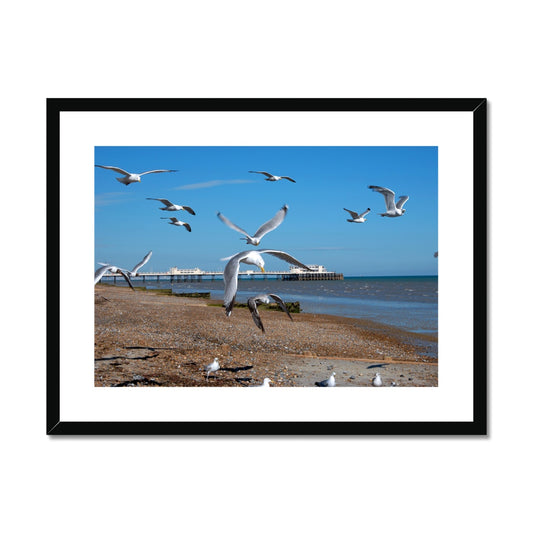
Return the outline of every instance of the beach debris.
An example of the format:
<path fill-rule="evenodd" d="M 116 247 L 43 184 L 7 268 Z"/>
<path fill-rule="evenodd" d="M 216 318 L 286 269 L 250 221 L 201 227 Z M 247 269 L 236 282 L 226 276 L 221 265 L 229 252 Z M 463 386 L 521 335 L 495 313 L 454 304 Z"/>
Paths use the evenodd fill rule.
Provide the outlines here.
<path fill-rule="evenodd" d="M 336 373 L 334 371 L 329 378 L 325 380 L 319 382 L 315 382 L 315 385 L 321 387 L 332 387 L 336 386 L 335 377 Z"/>
<path fill-rule="evenodd" d="M 383 384 L 382 379 L 380 375 L 380 373 L 376 373 L 374 378 L 372 380 L 372 385 L 375 386 L 382 386 Z"/>
<path fill-rule="evenodd" d="M 246 236 L 240 240 L 246 240 L 247 244 L 251 244 L 255 246 L 259 245 L 262 238 L 269 232 L 277 228 L 283 221 L 287 213 L 288 207 L 289 206 L 285 205 L 274 215 L 274 217 L 260 226 L 253 236 L 251 236 L 243 229 L 233 223 L 220 212 L 217 213 L 217 217 L 225 224 L 232 229 Z"/>
<path fill-rule="evenodd" d="M 174 204 L 167 199 L 163 198 L 145 198 L 148 200 L 154 200 L 163 203 L 166 207 L 160 207 L 159 210 L 170 211 L 175 211 L 184 210 L 188 212 L 193 215 L 197 215 L 191 207 L 182 205 Z"/>
<path fill-rule="evenodd" d="M 121 178 L 115 178 L 120 182 L 127 186 L 132 183 L 137 182 L 141 182 L 141 176 L 153 173 L 178 172 L 177 170 L 152 170 L 141 173 L 131 173 L 117 167 L 111 166 L 94 165 L 97 167 L 112 170 L 126 177 Z"/>
<path fill-rule="evenodd" d="M 249 298 L 247 304 L 253 319 L 258 328 L 262 330 L 263 333 L 265 333 L 264 327 L 257 309 L 257 304 L 260 303 L 269 304 L 271 301 L 271 299 L 275 301 L 282 310 L 287 314 L 291 321 L 293 320 L 285 304 L 282 299 L 278 295 L 272 294 L 259 294 L 259 295 Z"/>
<path fill-rule="evenodd" d="M 397 385 L 398 384 L 394 381 L 392 381 L 390 385 L 392 387 L 396 387 Z"/>
<path fill-rule="evenodd" d="M 183 222 L 179 220 L 175 217 L 159 217 L 162 219 L 169 219 L 172 221 L 168 223 L 176 226 L 183 226 L 188 230 L 186 231 L 191 232 L 191 228 L 189 224 L 185 222 Z"/>
<path fill-rule="evenodd" d="M 376 192 L 381 193 L 384 197 L 387 211 L 384 213 L 380 213 L 380 216 L 385 217 L 398 217 L 403 215 L 406 211 L 403 206 L 409 198 L 409 196 L 400 196 L 398 201 L 395 205 L 395 192 L 387 188 L 382 187 L 378 186 L 370 185 L 369 188 Z"/>
<path fill-rule="evenodd" d="M 264 272 L 264 260 L 260 254 L 267 253 L 306 270 L 312 270 L 287 253 L 282 251 L 273 250 L 243 251 L 225 259 L 229 259 L 224 270 L 224 283 L 225 287 L 224 298 L 224 306 L 226 311 L 226 315 L 230 316 L 234 305 L 237 291 L 238 281 L 238 273 L 241 262 L 257 266 Z"/>
<path fill-rule="evenodd" d="M 355 223 L 364 223 L 366 220 L 365 215 L 366 215 L 372 210 L 368 207 L 363 213 L 359 214 L 357 212 L 349 210 L 350 209 L 342 208 L 346 211 L 349 212 L 352 218 L 351 219 L 347 219 L 348 222 Z"/>
<path fill-rule="evenodd" d="M 209 375 L 211 372 L 215 372 L 219 370 L 220 368 L 218 357 L 215 357 L 214 361 L 211 363 L 205 366 L 205 371 L 207 372 L 206 379 L 207 380 L 209 379 Z"/>
<path fill-rule="evenodd" d="M 295 183 L 295 180 L 287 176 L 276 176 L 264 171 L 249 171 L 249 173 L 258 173 L 267 176 L 265 179 L 267 181 L 278 181 L 282 179 L 285 179 L 291 182 Z"/>

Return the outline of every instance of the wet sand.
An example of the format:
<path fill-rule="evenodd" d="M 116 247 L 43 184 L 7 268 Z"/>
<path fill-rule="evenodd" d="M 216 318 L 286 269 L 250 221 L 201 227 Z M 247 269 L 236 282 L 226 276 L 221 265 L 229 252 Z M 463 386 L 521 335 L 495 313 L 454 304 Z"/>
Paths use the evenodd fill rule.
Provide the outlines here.
<path fill-rule="evenodd" d="M 271 386 L 314 386 L 315 382 L 328 378 L 333 370 L 336 374 L 337 386 L 371 386 L 371 379 L 377 371 L 381 374 L 384 386 L 389 386 L 393 380 L 399 386 L 438 386 L 438 359 L 430 354 L 437 337 L 405 332 L 395 328 L 358 319 L 303 313 L 293 314 L 293 322 L 282 312 L 266 309 L 259 310 L 265 329 L 263 334 L 255 325 L 247 308 L 236 308 L 228 319 L 218 301 L 179 297 L 160 293 L 99 284 L 95 288 L 95 386 L 247 386 L 260 384 L 265 376 L 272 380 Z M 207 379 L 203 367 L 218 356 L 221 369 Z"/>

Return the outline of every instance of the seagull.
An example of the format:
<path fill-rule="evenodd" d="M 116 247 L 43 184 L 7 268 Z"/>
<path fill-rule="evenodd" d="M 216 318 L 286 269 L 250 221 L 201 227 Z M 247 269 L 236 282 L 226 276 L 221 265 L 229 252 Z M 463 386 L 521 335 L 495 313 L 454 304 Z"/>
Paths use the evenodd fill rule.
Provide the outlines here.
<path fill-rule="evenodd" d="M 278 296 L 274 294 L 261 294 L 254 297 L 249 298 L 247 304 L 250 311 L 252 315 L 254 321 L 258 328 L 261 329 L 264 334 L 265 332 L 262 322 L 257 309 L 257 304 L 262 303 L 266 304 L 270 303 L 270 299 L 274 300 L 285 313 L 286 313 L 292 322 L 293 320 L 285 304 L 282 299 Z"/>
<path fill-rule="evenodd" d="M 269 383 L 272 381 L 268 378 L 264 378 L 264 380 L 262 384 L 260 385 L 256 385 L 253 387 L 260 388 L 266 388 L 270 387 Z"/>
<path fill-rule="evenodd" d="M 378 387 L 378 386 L 382 386 L 383 384 L 381 377 L 379 373 L 376 373 L 374 378 L 372 380 L 372 385 Z"/>
<path fill-rule="evenodd" d="M 395 206 L 395 194 L 392 190 L 382 187 L 370 185 L 369 188 L 377 192 L 381 193 L 384 197 L 386 205 L 387 212 L 379 214 L 383 217 L 395 217 L 402 216 L 406 211 L 403 206 L 409 198 L 409 196 L 401 196 Z"/>
<path fill-rule="evenodd" d="M 334 371 L 329 378 L 325 380 L 319 382 L 315 382 L 315 385 L 321 387 L 332 387 L 336 386 L 335 377 L 336 373 Z"/>
<path fill-rule="evenodd" d="M 284 205 L 274 216 L 273 218 L 263 224 L 256 232 L 252 238 L 246 231 L 232 223 L 232 222 L 219 212 L 217 214 L 218 218 L 229 227 L 245 235 L 247 239 L 240 238 L 247 241 L 247 244 L 258 245 L 264 235 L 278 227 L 283 221 L 287 213 L 288 206 Z"/>
<path fill-rule="evenodd" d="M 94 283 L 96 284 L 101 279 L 104 274 L 108 271 L 112 273 L 120 273 L 125 279 L 129 285 L 132 290 L 135 290 L 126 271 L 117 267 L 113 265 L 102 263 L 98 263 L 103 266 L 101 268 L 97 269 L 95 273 L 95 279 Z"/>
<path fill-rule="evenodd" d="M 162 198 L 145 198 L 148 200 L 154 200 L 162 202 L 165 206 L 166 207 L 162 207 L 158 208 L 161 210 L 168 211 L 174 211 L 185 210 L 189 212 L 190 214 L 194 215 L 196 214 L 193 209 L 187 206 L 183 206 L 171 203 L 169 200 Z"/>
<path fill-rule="evenodd" d="M 177 226 L 184 226 L 187 230 L 187 231 L 191 232 L 191 228 L 189 224 L 178 220 L 176 217 L 159 217 L 162 219 L 169 219 L 172 221 L 168 223 Z"/>
<path fill-rule="evenodd" d="M 147 263 L 150 259 L 152 255 L 152 251 L 151 251 L 146 255 L 145 255 L 143 259 L 130 271 L 126 271 L 129 275 L 130 277 L 134 277 L 138 276 L 137 271 Z"/>
<path fill-rule="evenodd" d="M 124 178 L 115 178 L 120 182 L 126 185 L 126 186 L 132 183 L 141 181 L 141 176 L 152 173 L 173 172 L 177 172 L 177 170 L 152 170 L 137 174 L 128 172 L 117 167 L 110 166 L 94 165 L 100 168 L 109 169 L 119 173 L 125 176 Z"/>
<path fill-rule="evenodd" d="M 346 211 L 349 212 L 352 217 L 351 219 L 347 219 L 348 222 L 362 223 L 366 221 L 365 216 L 366 215 L 372 210 L 369 208 L 361 214 L 358 214 L 358 213 L 345 208 L 342 208 Z"/>
<path fill-rule="evenodd" d="M 214 360 L 212 363 L 211 363 L 205 366 L 205 370 L 207 373 L 206 379 L 208 380 L 210 372 L 215 372 L 220 369 L 220 367 L 217 356 Z"/>
<path fill-rule="evenodd" d="M 260 254 L 267 253 L 306 270 L 311 269 L 290 255 L 283 251 L 271 250 L 253 250 L 251 251 L 244 251 L 236 254 L 228 258 L 224 258 L 229 260 L 224 269 L 224 282 L 225 286 L 224 297 L 224 306 L 226 311 L 226 315 L 230 317 L 234 304 L 237 291 L 239 266 L 241 262 L 259 267 L 264 273 L 264 260 Z"/>
<path fill-rule="evenodd" d="M 278 181 L 282 179 L 285 179 L 291 182 L 295 183 L 295 180 L 287 176 L 276 176 L 264 171 L 248 171 L 251 173 L 258 173 L 266 176 L 268 177 L 264 179 L 267 181 Z"/>

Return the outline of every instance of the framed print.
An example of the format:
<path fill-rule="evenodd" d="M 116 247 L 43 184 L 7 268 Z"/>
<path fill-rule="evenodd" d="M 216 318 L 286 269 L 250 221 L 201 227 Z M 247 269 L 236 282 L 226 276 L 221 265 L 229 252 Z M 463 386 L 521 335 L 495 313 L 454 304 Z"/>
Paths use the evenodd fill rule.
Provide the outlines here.
<path fill-rule="evenodd" d="M 486 292 L 486 99 L 48 99 L 47 104 L 47 434 L 52 435 L 89 434 L 258 435 L 483 435 L 487 433 Z"/>

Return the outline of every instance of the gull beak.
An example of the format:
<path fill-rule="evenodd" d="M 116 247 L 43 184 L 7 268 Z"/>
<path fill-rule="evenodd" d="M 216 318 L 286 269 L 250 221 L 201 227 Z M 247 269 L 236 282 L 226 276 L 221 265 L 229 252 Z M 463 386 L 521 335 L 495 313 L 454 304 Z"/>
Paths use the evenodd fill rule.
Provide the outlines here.
<path fill-rule="evenodd" d="M 262 267 L 260 267 L 262 272 L 264 273 L 265 271 L 266 270 Z"/>

